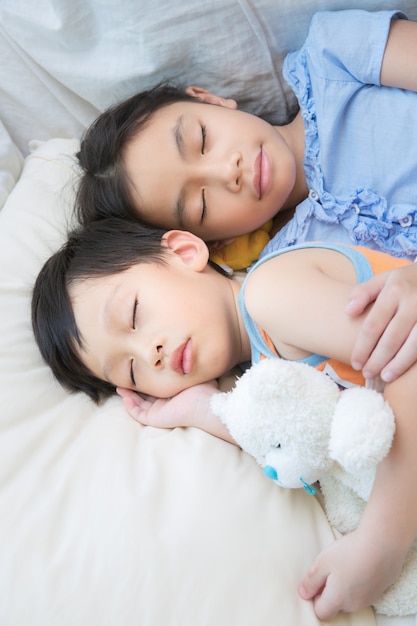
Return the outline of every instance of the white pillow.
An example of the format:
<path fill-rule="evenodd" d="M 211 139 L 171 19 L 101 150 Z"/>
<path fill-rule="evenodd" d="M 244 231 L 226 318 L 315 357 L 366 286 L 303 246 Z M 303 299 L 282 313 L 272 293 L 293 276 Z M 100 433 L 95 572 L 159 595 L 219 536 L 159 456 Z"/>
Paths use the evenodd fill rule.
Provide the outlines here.
<path fill-rule="evenodd" d="M 1 121 L 0 122 L 0 211 L 3 206 L 9 194 L 13 188 L 20 175 L 23 164 L 23 157 L 16 145 L 13 142 Z"/>
<path fill-rule="evenodd" d="M 138 91 L 148 88 L 165 79 L 175 80 L 185 85 L 194 84 L 235 99 L 241 108 L 263 116 L 273 123 L 284 123 L 296 109 L 295 97 L 282 78 L 281 68 L 285 55 L 300 46 L 305 38 L 312 15 L 318 10 L 354 8 L 373 10 L 393 7 L 404 10 L 411 18 L 417 19 L 417 5 L 415 0 L 339 0 L 212 0 L 151 1 L 119 0 L 116 7 L 113 2 L 53 0 L 0 0 L 0 117 L 19 149 L 27 155 L 27 139 L 78 136 L 100 111 Z"/>
<path fill-rule="evenodd" d="M 40 146 L 27 158 L 23 172 L 0 215 L 0 361 L 1 399 L 0 442 L 0 624 L 7 626 L 224 626 L 273 626 L 317 626 L 311 603 L 298 599 L 296 586 L 315 555 L 335 538 L 316 499 L 302 491 L 281 490 L 265 477 L 253 459 L 235 447 L 195 429 L 160 430 L 138 425 L 125 414 L 120 398 L 112 398 L 99 408 L 81 394 L 68 395 L 54 380 L 47 366 L 43 363 L 32 336 L 30 317 L 30 300 L 33 281 L 45 259 L 60 245 L 70 223 L 75 169 L 73 155 L 79 145 L 73 140 L 51 140 Z M 367 610 L 355 615 L 339 615 L 331 624 L 342 626 L 374 626 L 373 612 Z"/>

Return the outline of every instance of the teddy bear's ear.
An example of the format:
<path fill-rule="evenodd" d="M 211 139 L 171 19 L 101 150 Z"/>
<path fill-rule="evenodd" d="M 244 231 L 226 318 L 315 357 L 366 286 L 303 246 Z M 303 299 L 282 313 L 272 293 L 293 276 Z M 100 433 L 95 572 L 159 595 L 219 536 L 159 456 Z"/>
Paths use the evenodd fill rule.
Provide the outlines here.
<path fill-rule="evenodd" d="M 344 390 L 335 409 L 329 446 L 330 455 L 341 464 L 344 469 L 350 473 L 373 468 L 386 456 L 391 446 L 395 429 L 395 419 L 392 410 L 381 394 L 371 389 L 360 387 Z"/>

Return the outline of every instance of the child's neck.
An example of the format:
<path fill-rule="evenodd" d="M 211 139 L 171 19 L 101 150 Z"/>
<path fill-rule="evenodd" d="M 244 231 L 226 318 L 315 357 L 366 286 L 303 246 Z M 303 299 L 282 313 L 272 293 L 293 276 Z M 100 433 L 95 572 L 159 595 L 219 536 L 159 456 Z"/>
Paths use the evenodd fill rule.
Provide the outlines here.
<path fill-rule="evenodd" d="M 280 211 L 290 209 L 295 207 L 307 197 L 308 191 L 303 164 L 304 160 L 304 141 L 305 131 L 303 119 L 300 110 L 293 121 L 286 125 L 282 126 L 275 126 L 276 130 L 280 133 L 294 155 L 296 168 L 296 177 L 293 189 Z"/>
<path fill-rule="evenodd" d="M 239 344 L 238 357 L 236 361 L 236 365 L 243 362 L 250 361 L 251 357 L 251 350 L 249 337 L 246 329 L 238 302 L 240 290 L 242 285 L 242 280 L 228 279 L 233 295 L 236 314 L 236 327 L 239 337 Z"/>

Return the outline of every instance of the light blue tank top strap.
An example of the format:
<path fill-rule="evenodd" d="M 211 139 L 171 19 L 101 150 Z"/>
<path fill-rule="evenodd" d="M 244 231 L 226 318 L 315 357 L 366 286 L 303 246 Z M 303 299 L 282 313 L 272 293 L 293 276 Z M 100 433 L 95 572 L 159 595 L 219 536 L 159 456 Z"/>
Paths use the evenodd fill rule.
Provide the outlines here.
<path fill-rule="evenodd" d="M 240 291 L 238 300 L 244 323 L 250 339 L 252 363 L 257 363 L 260 359 L 262 355 L 268 358 L 277 358 L 277 355 L 269 347 L 266 343 L 257 325 L 249 315 L 244 301 L 246 284 L 249 276 L 258 267 L 270 259 L 282 254 L 300 249 L 306 249 L 315 248 L 333 250 L 342 253 L 352 261 L 355 270 L 358 284 L 364 282 L 373 276 L 373 271 L 370 263 L 365 254 L 357 249 L 347 245 L 317 242 L 311 242 L 284 248 L 273 252 L 267 255 L 254 264 L 244 281 Z M 328 357 L 315 354 L 300 360 L 317 368 Z"/>

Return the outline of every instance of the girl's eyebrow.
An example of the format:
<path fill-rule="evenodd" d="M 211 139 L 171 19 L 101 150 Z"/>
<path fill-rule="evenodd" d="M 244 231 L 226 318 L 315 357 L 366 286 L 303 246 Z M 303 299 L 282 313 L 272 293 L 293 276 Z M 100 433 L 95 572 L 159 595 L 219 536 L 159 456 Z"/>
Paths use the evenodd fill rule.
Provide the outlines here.
<path fill-rule="evenodd" d="M 180 228 L 184 229 L 185 227 L 184 221 L 185 205 L 185 193 L 183 189 L 180 193 L 174 212 L 174 216 L 176 219 Z"/>
<path fill-rule="evenodd" d="M 185 156 L 184 123 L 184 116 L 183 114 L 179 116 L 173 129 L 173 133 L 177 148 L 182 158 L 186 157 Z"/>
<path fill-rule="evenodd" d="M 182 113 L 178 118 L 172 131 L 179 154 L 184 160 L 186 151 L 185 148 L 185 139 L 184 120 L 184 116 Z M 180 193 L 176 206 L 174 210 L 174 216 L 180 228 L 184 228 L 185 196 L 184 189 Z"/>

